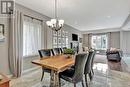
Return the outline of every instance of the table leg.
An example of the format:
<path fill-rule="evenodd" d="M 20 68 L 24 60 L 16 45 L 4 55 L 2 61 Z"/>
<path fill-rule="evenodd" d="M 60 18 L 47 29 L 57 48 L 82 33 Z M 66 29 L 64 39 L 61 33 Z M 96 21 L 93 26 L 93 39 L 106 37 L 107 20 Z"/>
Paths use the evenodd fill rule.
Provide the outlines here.
<path fill-rule="evenodd" d="M 50 87 L 55 87 L 55 73 L 52 69 L 51 71 L 51 76 Z"/>
<path fill-rule="evenodd" d="M 55 87 L 60 87 L 59 82 L 59 74 L 56 70 L 55 72 Z"/>

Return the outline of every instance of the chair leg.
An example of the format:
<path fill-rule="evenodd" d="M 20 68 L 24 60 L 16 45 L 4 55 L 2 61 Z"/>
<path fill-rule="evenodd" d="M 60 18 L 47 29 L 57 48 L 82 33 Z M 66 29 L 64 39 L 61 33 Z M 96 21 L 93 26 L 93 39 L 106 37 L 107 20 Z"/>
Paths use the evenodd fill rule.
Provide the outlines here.
<path fill-rule="evenodd" d="M 44 70 L 42 70 L 42 74 L 41 81 L 43 80 L 44 74 Z"/>
<path fill-rule="evenodd" d="M 94 76 L 94 71 L 92 67 L 92 72 Z"/>
<path fill-rule="evenodd" d="M 89 74 L 90 82 L 93 78 L 92 72 L 91 71 Z"/>
<path fill-rule="evenodd" d="M 87 74 L 85 74 L 85 79 L 86 87 L 88 87 L 87 78 Z"/>
<path fill-rule="evenodd" d="M 76 87 L 76 83 L 74 83 L 74 87 Z"/>
<path fill-rule="evenodd" d="M 84 81 L 82 79 L 82 87 L 86 87 L 84 85 Z"/>
<path fill-rule="evenodd" d="M 61 80 L 59 76 L 59 87 L 61 87 Z"/>

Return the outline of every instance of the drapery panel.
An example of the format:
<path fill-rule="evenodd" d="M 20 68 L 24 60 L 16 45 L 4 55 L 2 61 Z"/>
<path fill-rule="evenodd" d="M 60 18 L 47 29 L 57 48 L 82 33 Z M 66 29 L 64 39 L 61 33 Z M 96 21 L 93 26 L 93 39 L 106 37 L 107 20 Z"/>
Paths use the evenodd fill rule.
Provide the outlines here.
<path fill-rule="evenodd" d="M 108 49 L 112 48 L 111 47 L 111 32 L 109 32 L 107 33 L 108 41 Z"/>
<path fill-rule="evenodd" d="M 20 12 L 15 10 L 14 14 L 10 14 L 9 23 L 9 64 L 10 70 L 12 74 L 14 77 L 18 77 L 21 76 L 22 70 L 22 62 L 23 46 L 23 14 Z"/>

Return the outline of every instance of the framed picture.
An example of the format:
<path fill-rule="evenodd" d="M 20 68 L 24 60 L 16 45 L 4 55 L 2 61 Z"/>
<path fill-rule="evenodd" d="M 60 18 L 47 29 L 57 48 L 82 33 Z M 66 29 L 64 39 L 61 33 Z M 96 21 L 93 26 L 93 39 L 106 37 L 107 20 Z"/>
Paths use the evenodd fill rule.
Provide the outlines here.
<path fill-rule="evenodd" d="M 0 41 L 4 41 L 5 38 L 4 33 L 4 24 L 0 24 Z"/>
<path fill-rule="evenodd" d="M 53 44 L 56 45 L 57 45 L 57 37 L 53 37 Z"/>
<path fill-rule="evenodd" d="M 57 36 L 57 32 L 55 31 L 53 31 L 53 36 Z"/>

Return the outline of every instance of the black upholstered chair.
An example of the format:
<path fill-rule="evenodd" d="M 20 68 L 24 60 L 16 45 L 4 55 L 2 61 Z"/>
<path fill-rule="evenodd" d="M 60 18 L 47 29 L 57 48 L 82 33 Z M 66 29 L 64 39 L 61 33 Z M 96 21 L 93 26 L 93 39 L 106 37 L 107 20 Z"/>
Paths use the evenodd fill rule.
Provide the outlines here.
<path fill-rule="evenodd" d="M 64 53 L 64 49 L 62 48 L 60 48 L 60 53 L 63 54 Z"/>
<path fill-rule="evenodd" d="M 54 57 L 55 55 L 53 48 L 52 50 L 51 48 L 51 52 Z"/>
<path fill-rule="evenodd" d="M 40 57 L 43 58 L 46 56 L 51 56 L 52 52 L 51 53 L 51 49 L 40 49 L 42 50 L 38 50 Z M 50 73 L 52 71 L 48 69 L 47 69 L 43 67 L 42 68 L 42 74 L 41 81 L 42 81 L 44 76 L 44 72 L 46 72 Z"/>
<path fill-rule="evenodd" d="M 66 47 L 62 47 L 64 48 L 60 48 L 62 49 L 62 53 L 64 53 L 64 50 L 68 48 Z"/>
<path fill-rule="evenodd" d="M 93 67 L 95 55 L 96 55 L 96 50 L 93 50 L 92 60 L 91 65 L 91 70 L 94 76 L 94 74 Z M 91 79 L 91 78 L 90 77 L 90 79 Z"/>
<path fill-rule="evenodd" d="M 92 80 L 93 74 L 94 73 L 93 70 L 93 62 L 96 51 L 89 51 L 88 59 L 87 60 L 85 66 L 84 73 L 85 77 L 86 87 L 88 87 L 87 80 L 87 75 L 89 75 L 90 79 L 91 80 Z"/>
<path fill-rule="evenodd" d="M 51 56 L 51 49 L 40 49 L 42 50 L 38 50 L 39 54 L 41 58 L 45 56 Z"/>
<path fill-rule="evenodd" d="M 81 82 L 82 82 L 82 86 L 84 87 L 83 79 L 84 73 L 84 69 L 85 65 L 88 55 L 87 53 L 83 53 L 85 54 L 80 54 L 76 55 L 75 63 L 75 67 L 73 70 L 72 68 L 64 71 L 59 74 L 59 78 L 61 78 L 72 83 L 74 83 L 74 87 L 76 87 L 76 83 Z"/>
<path fill-rule="evenodd" d="M 61 53 L 61 52 L 60 48 L 54 48 L 53 51 L 54 55 L 62 54 Z"/>

